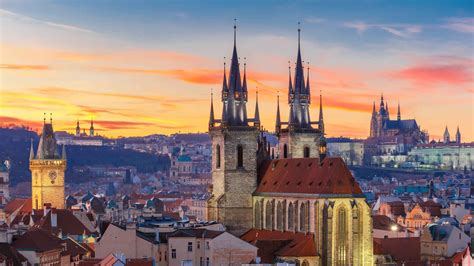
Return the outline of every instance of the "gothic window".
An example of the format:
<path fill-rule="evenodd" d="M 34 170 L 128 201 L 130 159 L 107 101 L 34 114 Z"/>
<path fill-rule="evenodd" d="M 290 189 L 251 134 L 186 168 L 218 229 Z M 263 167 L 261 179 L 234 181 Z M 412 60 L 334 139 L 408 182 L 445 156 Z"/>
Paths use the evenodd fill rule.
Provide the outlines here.
<path fill-rule="evenodd" d="M 306 203 L 302 203 L 300 207 L 300 212 L 299 216 L 300 218 L 299 231 L 304 232 L 308 231 L 307 230 L 308 221 L 307 223 L 308 216 L 307 213 L 307 205 Z"/>
<path fill-rule="evenodd" d="M 309 264 L 307 260 L 304 260 L 302 264 L 300 265 L 305 266 L 309 266 Z"/>
<path fill-rule="evenodd" d="M 239 168 L 243 167 L 243 149 L 242 145 L 238 145 L 237 148 L 237 167 Z"/>
<path fill-rule="evenodd" d="M 265 229 L 272 230 L 273 228 L 274 209 L 274 205 L 271 201 L 267 201 L 265 209 Z"/>
<path fill-rule="evenodd" d="M 310 148 L 308 147 L 304 147 L 304 158 L 309 158 L 310 156 Z"/>
<path fill-rule="evenodd" d="M 294 229 L 294 207 L 292 203 L 290 202 L 288 206 L 288 214 L 287 212 L 288 218 L 288 229 L 289 231 L 293 231 Z"/>
<path fill-rule="evenodd" d="M 284 230 L 284 222 L 283 224 L 284 215 L 282 202 L 278 202 L 277 207 L 277 214 L 276 221 L 277 219 L 276 225 L 276 229 L 282 231 Z"/>
<path fill-rule="evenodd" d="M 221 149 L 219 143 L 216 147 L 216 167 L 218 170 L 221 166 Z"/>
<path fill-rule="evenodd" d="M 255 204 L 254 212 L 255 212 L 254 216 L 255 228 L 260 229 L 261 227 L 262 213 L 261 206 L 258 200 Z"/>
<path fill-rule="evenodd" d="M 288 157 L 288 148 L 287 144 L 284 144 L 283 151 L 283 157 L 286 158 Z"/>
<path fill-rule="evenodd" d="M 347 213 L 345 209 L 344 208 L 340 208 L 337 215 L 337 228 L 336 235 L 337 233 L 336 240 L 336 265 L 346 265 L 348 264 L 347 251 Z"/>

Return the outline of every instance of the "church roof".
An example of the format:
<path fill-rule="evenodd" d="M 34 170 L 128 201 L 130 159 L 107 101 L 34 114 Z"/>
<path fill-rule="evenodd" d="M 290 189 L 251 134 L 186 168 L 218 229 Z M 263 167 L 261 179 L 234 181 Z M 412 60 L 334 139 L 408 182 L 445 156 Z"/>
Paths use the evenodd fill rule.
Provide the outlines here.
<path fill-rule="evenodd" d="M 260 182 L 255 193 L 286 193 L 309 194 L 338 195 L 363 195 L 362 191 L 346 165 L 340 157 L 329 157 L 320 162 L 319 158 L 297 158 L 266 161 L 260 169 L 259 174 L 259 178 Z"/>
<path fill-rule="evenodd" d="M 406 129 L 411 130 L 409 129 L 414 129 L 419 128 L 415 119 L 408 119 L 406 120 L 390 120 L 386 121 L 386 128 L 389 129 Z"/>

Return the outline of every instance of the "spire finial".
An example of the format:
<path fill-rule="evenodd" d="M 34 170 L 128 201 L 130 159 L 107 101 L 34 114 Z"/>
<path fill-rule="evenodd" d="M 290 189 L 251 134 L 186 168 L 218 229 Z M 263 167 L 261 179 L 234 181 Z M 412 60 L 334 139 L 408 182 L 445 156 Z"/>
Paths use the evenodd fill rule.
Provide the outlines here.
<path fill-rule="evenodd" d="M 320 132 L 321 132 L 324 137 L 324 124 L 323 115 L 322 98 L 322 90 L 320 90 L 320 107 L 319 120 L 319 124 L 318 124 Z"/>
<path fill-rule="evenodd" d="M 46 122 L 46 112 L 44 112 L 44 120 L 43 118 L 44 121 L 44 125 Z"/>
<path fill-rule="evenodd" d="M 302 23 L 298 22 L 298 48 L 300 48 L 300 36 L 301 28 L 301 24 Z"/>
<path fill-rule="evenodd" d="M 52 124 L 52 113 L 50 113 L 50 124 Z"/>
<path fill-rule="evenodd" d="M 236 25 L 237 21 L 236 23 L 237 19 L 235 17 L 234 19 L 234 46 L 236 46 L 236 29 L 237 27 Z"/>

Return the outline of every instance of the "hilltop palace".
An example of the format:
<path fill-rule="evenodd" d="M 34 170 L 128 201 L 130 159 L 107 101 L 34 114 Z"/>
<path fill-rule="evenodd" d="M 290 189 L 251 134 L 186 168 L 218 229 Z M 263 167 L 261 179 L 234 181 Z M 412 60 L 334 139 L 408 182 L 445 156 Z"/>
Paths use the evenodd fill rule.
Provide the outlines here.
<path fill-rule="evenodd" d="M 221 94 L 222 110 L 221 119 L 216 119 L 212 99 L 210 109 L 209 132 L 212 142 L 212 194 L 208 202 L 208 219 L 222 222 L 230 232 L 261 248 L 271 245 L 281 245 L 280 252 L 277 256 L 281 259 L 295 259 L 303 265 L 373 265 L 372 231 L 370 209 L 358 184 L 341 158 L 326 157 L 326 142 L 324 136 L 324 125 L 321 101 L 318 121 L 312 121 L 310 115 L 311 93 L 309 78 L 309 70 L 305 81 L 300 45 L 300 30 L 298 30 L 298 46 L 296 66 L 293 79 L 290 72 L 288 90 L 289 120 L 285 122 L 281 121 L 279 102 L 276 111 L 276 130 L 279 141 L 279 151 L 277 155 L 271 154 L 270 149 L 261 129 L 258 100 L 255 105 L 254 118 L 249 118 L 247 112 L 248 91 L 245 64 L 242 79 L 237 52 L 235 30 L 234 26 L 234 44 L 228 79 L 225 67 Z"/>

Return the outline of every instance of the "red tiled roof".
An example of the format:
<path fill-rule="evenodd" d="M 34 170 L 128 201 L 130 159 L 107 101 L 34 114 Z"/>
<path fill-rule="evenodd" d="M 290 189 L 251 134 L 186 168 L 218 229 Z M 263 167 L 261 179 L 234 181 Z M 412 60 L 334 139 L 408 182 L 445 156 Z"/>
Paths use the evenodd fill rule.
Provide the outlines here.
<path fill-rule="evenodd" d="M 420 252 L 421 246 L 419 237 L 409 237 L 407 238 L 374 238 L 374 251 L 373 251 L 375 255 L 390 255 L 394 258 L 396 262 L 401 262 L 420 261 Z"/>
<path fill-rule="evenodd" d="M 289 257 L 297 257 L 316 256 L 317 254 L 316 247 L 314 241 L 314 235 L 296 232 L 286 232 L 265 230 L 251 229 L 241 236 L 241 239 L 249 243 L 259 247 L 258 254 L 262 259 L 262 262 L 267 263 L 273 262 L 274 256 Z"/>
<path fill-rule="evenodd" d="M 5 213 L 7 214 L 11 214 L 19 209 L 20 209 L 19 213 L 31 213 L 32 209 L 32 207 L 31 198 L 27 198 L 25 199 L 21 198 L 12 199 L 12 200 L 6 204 L 5 209 Z"/>
<path fill-rule="evenodd" d="M 260 182 L 256 192 L 277 193 L 296 193 L 319 194 L 362 194 L 361 190 L 348 168 L 341 158 L 337 157 L 330 157 L 325 159 L 320 163 L 319 158 L 298 158 L 273 160 L 265 162 L 259 173 L 259 178 Z"/>
<path fill-rule="evenodd" d="M 28 231 L 21 236 L 12 243 L 14 247 L 19 250 L 31 250 L 39 252 L 49 251 L 58 249 L 62 251 L 63 247 L 61 243 L 61 239 L 44 230 L 36 228 L 32 228 L 32 229 Z"/>
<path fill-rule="evenodd" d="M 36 226 L 53 233 L 58 234 L 60 229 L 63 235 L 82 235 L 84 232 L 86 235 L 90 235 L 93 233 L 69 210 L 63 209 L 53 209 L 37 223 Z M 57 216 L 57 226 L 52 228 L 51 222 L 51 218 L 52 212 L 55 212 Z"/>
<path fill-rule="evenodd" d="M 67 238 L 65 241 L 68 254 L 72 256 L 70 257 L 82 256 L 87 254 L 88 253 L 88 249 L 87 249 L 79 243 L 74 240 L 70 238 Z"/>
<path fill-rule="evenodd" d="M 154 265 L 153 261 L 152 259 L 144 258 L 142 259 L 127 259 L 126 261 L 126 265 L 129 266 L 150 266 Z"/>

